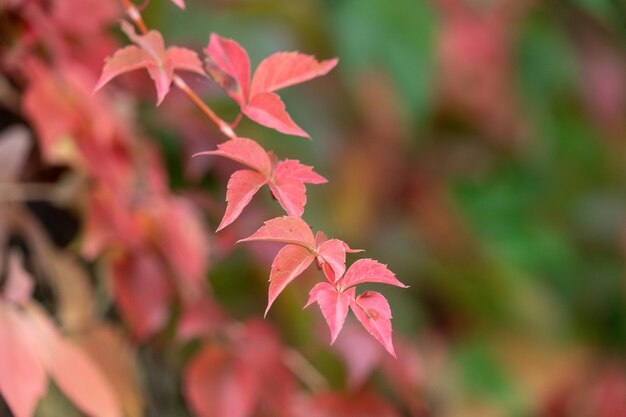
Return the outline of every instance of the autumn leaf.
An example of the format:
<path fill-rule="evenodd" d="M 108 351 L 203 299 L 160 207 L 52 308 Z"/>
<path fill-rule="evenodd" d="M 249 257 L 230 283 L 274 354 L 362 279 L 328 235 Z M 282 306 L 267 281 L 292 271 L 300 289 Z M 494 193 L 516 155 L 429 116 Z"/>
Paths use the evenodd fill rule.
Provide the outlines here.
<path fill-rule="evenodd" d="M 130 40 L 137 44 L 122 48 L 106 61 L 102 74 L 94 89 L 96 92 L 114 78 L 127 72 L 145 68 L 155 83 L 157 94 L 157 106 L 161 103 L 169 91 L 176 70 L 183 70 L 200 74 L 204 74 L 201 61 L 195 52 L 186 48 L 174 47 L 165 48 L 165 44 L 162 35 L 157 31 L 150 31 L 144 35 L 138 35 L 131 24 L 122 21 L 121 27 Z"/>
<path fill-rule="evenodd" d="M 328 280 L 333 283 L 344 274 L 345 268 L 346 251 L 352 251 L 346 243 L 337 239 L 326 240 L 325 235 L 319 233 L 315 236 L 306 222 L 298 217 L 283 216 L 268 221 L 252 235 L 238 242 L 261 241 L 267 241 L 278 242 L 287 244 L 277 255 L 273 262 L 270 277 L 270 284 L 266 314 L 277 297 L 287 285 L 308 268 L 314 259 L 322 267 L 327 267 L 332 278 Z M 318 175 L 304 170 L 300 172 L 302 176 Z"/>
<path fill-rule="evenodd" d="M 402 283 L 396 278 L 394 273 L 389 270 L 386 265 L 380 263 L 372 259 L 359 259 L 351 265 L 340 282 L 341 288 L 349 288 L 362 283 L 379 283 L 397 286 L 403 288 L 407 288 L 407 286 Z"/>
<path fill-rule="evenodd" d="M 216 155 L 228 158 L 245 165 L 253 170 L 242 170 L 234 172 L 228 181 L 226 197 L 227 209 L 216 231 L 221 230 L 236 220 L 255 194 L 263 185 L 267 184 L 275 198 L 290 216 L 299 217 L 303 214 L 306 201 L 306 192 L 305 183 L 318 184 L 326 182 L 325 178 L 313 172 L 312 168 L 294 160 L 289 160 L 274 162 L 273 155 L 267 152 L 257 143 L 250 139 L 244 138 L 236 138 L 218 145 L 218 150 L 201 152 L 195 155 Z"/>
<path fill-rule="evenodd" d="M 350 299 L 350 307 L 359 321 L 364 327 L 375 339 L 379 341 L 392 356 L 396 357 L 392 340 L 391 311 L 388 303 L 386 299 L 382 294 L 372 291 L 366 291 L 355 299 Z"/>
<path fill-rule="evenodd" d="M 331 333 L 331 344 L 334 343 L 344 324 L 352 298 L 354 297 L 355 289 L 350 289 L 344 292 L 337 291 L 335 287 L 325 282 L 316 284 L 310 292 L 308 301 L 305 308 L 316 302 L 317 302 L 328 325 Z"/>
<path fill-rule="evenodd" d="M 251 119 L 260 124 L 286 134 L 305 137 L 310 136 L 294 122 L 286 110 L 285 104 L 275 91 L 325 75 L 337 65 L 338 59 L 332 59 L 319 62 L 314 57 L 296 52 L 287 52 L 275 53 L 261 62 L 250 82 L 250 61 L 246 51 L 234 40 L 223 38 L 213 33 L 210 37 L 209 44 L 205 51 L 209 62 L 208 71 L 213 78 L 240 106 L 243 113 Z"/>
<path fill-rule="evenodd" d="M 118 400 L 103 374 L 90 357 L 76 345 L 63 338 L 54 323 L 44 310 L 35 303 L 24 298 L 31 294 L 30 285 L 18 284 L 33 280 L 22 268 L 17 258 L 11 257 L 9 282 L 13 282 L 9 288 L 9 297 L 0 299 L 0 392 L 16 417 L 32 417 L 37 403 L 47 391 L 47 373 L 51 376 L 61 391 L 83 412 L 94 417 L 121 417 L 122 414 Z M 13 302 L 17 301 L 20 305 L 19 309 Z"/>

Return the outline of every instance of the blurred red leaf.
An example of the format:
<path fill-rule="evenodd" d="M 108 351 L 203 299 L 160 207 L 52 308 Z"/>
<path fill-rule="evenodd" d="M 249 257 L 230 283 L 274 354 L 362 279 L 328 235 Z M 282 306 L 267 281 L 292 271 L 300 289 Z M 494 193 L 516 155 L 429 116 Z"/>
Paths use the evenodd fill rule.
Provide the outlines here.
<path fill-rule="evenodd" d="M 163 327 L 168 318 L 171 289 L 163 268 L 150 252 L 140 252 L 135 254 L 128 254 L 112 261 L 110 267 L 110 273 L 112 277 L 116 303 L 123 316 L 129 325 L 134 336 L 139 341 L 144 341 Z"/>

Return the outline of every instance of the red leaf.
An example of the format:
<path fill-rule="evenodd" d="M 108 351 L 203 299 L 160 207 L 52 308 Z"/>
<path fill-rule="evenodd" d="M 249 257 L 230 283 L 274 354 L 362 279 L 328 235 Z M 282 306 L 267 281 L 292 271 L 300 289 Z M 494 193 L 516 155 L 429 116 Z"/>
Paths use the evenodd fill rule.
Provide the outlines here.
<path fill-rule="evenodd" d="M 408 288 L 396 278 L 394 273 L 389 270 L 387 266 L 371 259 L 360 259 L 353 263 L 347 271 L 341 282 L 341 286 L 344 288 L 352 287 L 358 284 L 369 282 L 372 283 L 380 283 L 392 285 L 404 288 Z"/>
<path fill-rule="evenodd" d="M 250 97 L 253 98 L 258 94 L 266 92 L 272 92 L 290 86 L 301 83 L 326 74 L 336 66 L 338 60 L 334 59 L 318 62 L 313 56 L 292 52 L 281 52 L 272 55 L 261 62 L 256 70 L 252 81 Z"/>
<path fill-rule="evenodd" d="M 144 35 L 136 34 L 133 27 L 126 22 L 122 22 L 122 29 L 137 46 L 128 46 L 119 50 L 111 57 L 107 59 L 101 76 L 93 91 L 97 91 L 114 78 L 124 73 L 138 69 L 145 68 L 155 83 L 157 91 L 157 105 L 160 104 L 169 91 L 174 75 L 174 70 L 179 69 L 204 74 L 201 62 L 194 51 L 183 48 L 170 48 L 166 50 L 162 35 L 156 31 L 151 31 Z"/>
<path fill-rule="evenodd" d="M 289 216 L 297 217 L 301 217 L 304 212 L 304 208 L 307 200 L 306 195 L 306 188 L 303 182 L 287 176 L 275 177 L 273 181 L 268 184 L 272 192 L 272 193 Z"/>
<path fill-rule="evenodd" d="M 243 113 L 247 115 L 252 120 L 262 125 L 276 130 L 282 133 L 309 138 L 310 136 L 304 131 L 294 122 L 286 111 L 285 105 L 281 99 L 277 94 L 270 92 L 266 92 L 255 95 L 243 109 Z"/>
<path fill-rule="evenodd" d="M 322 261 L 330 266 L 334 275 L 332 281 L 333 283 L 342 277 L 346 269 L 345 265 L 346 255 L 345 243 L 343 241 L 336 239 L 332 239 L 324 242 L 317 247 L 317 252 Z"/>
<path fill-rule="evenodd" d="M 248 54 L 236 41 L 221 37 L 213 32 L 210 36 L 209 46 L 204 50 L 205 53 L 220 70 L 236 82 L 236 89 L 226 83 L 216 80 L 222 87 L 226 88 L 228 94 L 236 100 L 239 105 L 243 107 L 248 98 L 248 93 L 250 78 L 250 64 Z"/>
<path fill-rule="evenodd" d="M 47 377 L 43 366 L 31 341 L 24 332 L 22 320 L 18 312 L 0 302 L 0 392 L 15 417 L 32 417 L 38 401 L 47 392 Z"/>
<path fill-rule="evenodd" d="M 323 282 L 318 284 L 310 291 L 309 299 L 305 307 L 306 308 L 314 302 L 318 303 L 331 332 L 331 344 L 333 344 L 337 337 L 343 326 L 348 312 L 348 308 L 354 296 L 355 289 L 350 289 L 344 292 L 338 292 L 334 287 L 327 283 Z"/>
<path fill-rule="evenodd" d="M 187 402 L 195 414 L 200 417 L 249 417 L 257 402 L 260 392 L 261 382 L 254 370 L 228 353 L 225 349 L 215 346 L 206 346 L 190 361 L 186 368 L 183 380 L 183 391 Z"/>
<path fill-rule="evenodd" d="M 286 286 L 309 267 L 314 259 L 314 254 L 310 251 L 302 246 L 289 244 L 283 247 L 279 252 L 273 261 L 271 270 L 268 300 L 268 304 L 264 315 L 266 315 L 274 301 Z"/>
<path fill-rule="evenodd" d="M 244 138 L 236 138 L 217 145 L 219 150 L 213 151 L 206 151 L 195 154 L 194 156 L 203 155 L 216 155 L 226 157 L 236 161 L 256 170 L 267 178 L 269 178 L 272 170 L 272 163 L 266 151 L 256 142 L 250 139 Z"/>
<path fill-rule="evenodd" d="M 123 316 L 128 323 L 135 338 L 139 341 L 144 341 L 165 325 L 168 317 L 171 292 L 167 279 L 163 272 L 163 268 L 151 253 L 140 253 L 135 255 L 128 255 L 114 262 L 111 268 L 116 303 Z"/>
<path fill-rule="evenodd" d="M 120 406 L 111 388 L 103 374 L 97 367 L 89 356 L 79 348 L 61 337 L 51 320 L 38 308 L 31 305 L 28 311 L 33 331 L 37 332 L 39 339 L 37 346 L 39 355 L 45 367 L 53 378 L 60 389 L 81 411 L 88 415 L 96 417 L 122 417 L 122 412 Z"/>
<path fill-rule="evenodd" d="M 249 170 L 241 170 L 233 173 L 228 182 L 226 197 L 227 205 L 226 211 L 222 220 L 216 231 L 219 231 L 236 220 L 243 210 L 248 204 L 256 193 L 267 181 L 264 176 L 257 172 Z"/>
<path fill-rule="evenodd" d="M 304 165 L 296 160 L 283 160 L 278 163 L 274 171 L 274 177 L 290 177 L 298 180 L 304 183 L 317 184 L 322 184 L 328 182 L 327 179 L 314 172 L 311 166 Z"/>
<path fill-rule="evenodd" d="M 361 323 L 370 334 L 379 341 L 392 356 L 396 356 L 394 350 L 392 339 L 391 312 L 389 305 L 386 299 L 382 294 L 372 291 L 366 291 L 355 299 L 350 299 L 350 306 L 353 312 Z"/>
<path fill-rule="evenodd" d="M 253 241 L 268 241 L 288 243 L 299 245 L 309 249 L 312 253 L 315 249 L 315 239 L 311 230 L 307 223 L 300 218 L 296 217 L 282 216 L 266 221 L 263 226 L 252 235 L 247 238 L 239 240 L 238 242 Z"/>
<path fill-rule="evenodd" d="M 313 171 L 312 167 L 304 165 L 295 160 L 286 160 L 278 163 L 274 170 L 273 181 L 269 183 L 270 188 L 273 194 L 287 213 L 291 216 L 299 217 L 302 216 L 307 199 L 304 183 L 320 184 L 328 181 Z"/>
<path fill-rule="evenodd" d="M 161 205 L 157 201 L 152 205 L 156 209 L 154 215 L 155 228 L 153 232 L 159 248 L 181 284 L 193 291 L 203 286 L 205 282 L 209 247 L 205 225 L 202 215 L 196 207 L 181 197 L 163 198 Z"/>

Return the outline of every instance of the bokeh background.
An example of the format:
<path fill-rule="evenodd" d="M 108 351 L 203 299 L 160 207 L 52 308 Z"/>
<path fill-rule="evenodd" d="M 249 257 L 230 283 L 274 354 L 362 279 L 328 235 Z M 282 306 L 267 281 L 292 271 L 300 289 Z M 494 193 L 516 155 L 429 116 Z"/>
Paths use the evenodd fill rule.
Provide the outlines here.
<path fill-rule="evenodd" d="M 389 266 L 410 289 L 379 288 L 391 301 L 395 339 L 407 356 L 392 366 L 362 329 L 347 326 L 334 347 L 328 347 L 328 334 L 317 308 L 301 310 L 317 271 L 291 285 L 278 299 L 266 321 L 278 329 L 281 339 L 310 362 L 326 387 L 356 399 L 364 391 L 378 393 L 401 416 L 626 416 L 626 33 L 626 2 L 615 0 L 187 0 L 187 11 L 175 10 L 169 2 L 152 0 L 142 13 L 149 26 L 160 29 L 168 43 L 203 49 L 211 32 L 235 39 L 249 51 L 253 65 L 278 50 L 299 50 L 323 59 L 338 56 L 341 64 L 326 77 L 286 90 L 282 95 L 294 120 L 312 135 L 312 141 L 286 137 L 243 119 L 237 133 L 257 140 L 269 150 L 312 166 L 331 181 L 326 185 L 309 187 L 305 219 L 316 229 L 346 241 Z M 118 90 L 133 82 L 136 125 L 153 141 L 166 164 L 169 187 L 201 208 L 209 230 L 214 230 L 223 212 L 225 185 L 234 165 L 212 158 L 190 158 L 193 153 L 215 147 L 221 135 L 176 91 L 158 108 L 153 108 L 154 92 L 147 76 L 138 73 L 117 82 Z M 262 220 L 282 213 L 267 193 L 260 195 L 232 227 L 211 238 L 207 278 L 217 301 L 234 318 L 260 317 L 265 308 L 266 279 L 275 248 L 233 246 L 235 240 L 257 229 Z M 138 349 L 148 415 L 186 415 L 175 377 L 192 346 L 181 351 L 164 347 L 164 335 Z M 226 121 L 237 117 L 237 105 L 209 81 L 193 76 L 185 78 Z M 29 203 L 53 235 L 76 239 L 80 214 L 70 213 L 71 220 L 59 220 L 48 212 L 65 211 L 54 204 Z M 367 408 L 319 415 L 349 416 L 384 415 Z M 128 42 L 113 28 L 121 43 Z"/>

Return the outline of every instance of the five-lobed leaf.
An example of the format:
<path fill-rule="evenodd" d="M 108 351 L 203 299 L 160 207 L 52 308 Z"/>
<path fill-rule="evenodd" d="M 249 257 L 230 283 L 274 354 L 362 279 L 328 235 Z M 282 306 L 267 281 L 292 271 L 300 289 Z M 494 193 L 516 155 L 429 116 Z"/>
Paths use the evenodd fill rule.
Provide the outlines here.
<path fill-rule="evenodd" d="M 144 35 L 137 35 L 132 26 L 126 22 L 122 22 L 122 29 L 131 40 L 136 44 L 125 47 L 115 52 L 105 63 L 102 74 L 94 89 L 96 92 L 114 78 L 122 74 L 139 69 L 145 68 L 155 83 L 157 94 L 157 106 L 161 103 L 169 91 L 174 77 L 175 70 L 182 70 L 204 74 L 202 63 L 195 52 L 186 48 L 172 47 L 166 49 L 162 35 L 156 31 L 151 31 Z"/>
<path fill-rule="evenodd" d="M 282 133 L 298 136 L 309 137 L 290 117 L 281 98 L 274 91 L 304 82 L 326 74 L 336 66 L 338 60 L 334 59 L 318 62 L 314 57 L 296 52 L 284 52 L 274 54 L 262 61 L 258 67 L 250 82 L 250 75 L 251 71 L 249 58 L 246 51 L 234 40 L 223 38 L 216 34 L 211 34 L 209 44 L 205 50 L 210 63 L 208 72 L 214 79 L 240 106 L 243 113 L 253 120 L 262 125 L 276 130 Z M 222 74 L 212 69 L 213 65 L 220 69 Z"/>
<path fill-rule="evenodd" d="M 273 154 L 267 152 L 257 143 L 250 139 L 244 138 L 236 138 L 218 145 L 218 150 L 201 152 L 193 156 L 206 155 L 216 155 L 226 157 L 243 164 L 256 171 L 245 170 L 235 172 L 231 177 L 228 183 L 226 200 L 227 204 L 226 212 L 217 230 L 219 231 L 233 222 L 238 217 L 254 195 L 264 184 L 268 184 L 272 193 L 289 216 L 299 217 L 303 214 L 306 201 L 306 192 L 305 183 L 319 184 L 327 181 L 325 178 L 313 172 L 312 168 L 294 160 L 281 161 L 273 164 Z"/>

